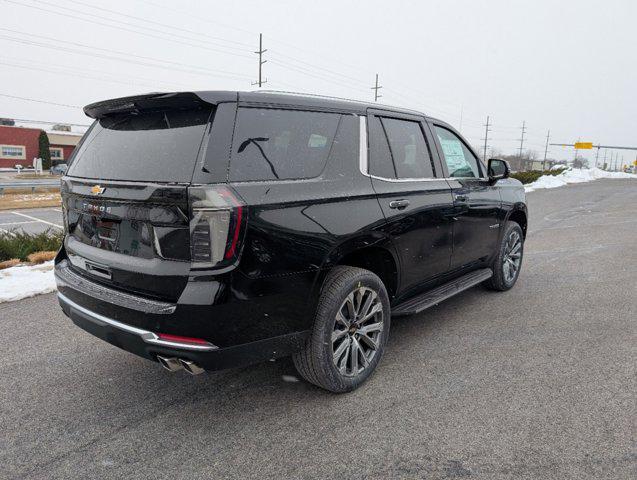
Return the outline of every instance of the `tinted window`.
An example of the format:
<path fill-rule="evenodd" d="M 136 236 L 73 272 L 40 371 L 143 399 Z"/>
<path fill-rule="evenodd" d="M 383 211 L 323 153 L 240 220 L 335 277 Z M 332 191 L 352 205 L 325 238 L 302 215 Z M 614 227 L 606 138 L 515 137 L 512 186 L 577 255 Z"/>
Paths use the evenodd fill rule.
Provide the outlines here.
<path fill-rule="evenodd" d="M 448 168 L 450 177 L 480 177 L 480 170 L 478 166 L 478 160 L 457 135 L 446 129 L 435 125 L 435 130 L 440 142 L 443 151 L 443 155 Z"/>
<path fill-rule="evenodd" d="M 434 177 L 430 154 L 428 147 L 421 128 L 418 122 L 386 118 L 382 118 L 382 123 L 385 129 L 387 135 L 397 177 L 398 178 L 413 178 L 417 179 Z"/>
<path fill-rule="evenodd" d="M 91 129 L 77 153 L 69 169 L 69 175 L 87 178 L 141 181 L 161 181 L 190 182 L 205 129 L 212 112 L 208 109 L 149 112 L 113 116 L 98 120 Z"/>
<path fill-rule="evenodd" d="M 396 173 L 391 154 L 384 129 L 378 117 L 369 116 L 369 174 L 384 178 L 396 178 Z"/>
<path fill-rule="evenodd" d="M 346 115 L 341 116 L 338 128 L 329 157 L 330 161 L 337 165 L 341 165 L 340 171 L 358 170 L 360 145 L 359 130 L 360 121 L 358 116 L 350 114 Z M 344 166 L 349 165 L 349 170 Z"/>
<path fill-rule="evenodd" d="M 230 181 L 241 181 L 277 179 L 299 179 L 316 177 L 322 173 L 332 146 L 341 115 L 328 113 L 273 109 L 239 108 L 234 136 L 230 172 Z"/>

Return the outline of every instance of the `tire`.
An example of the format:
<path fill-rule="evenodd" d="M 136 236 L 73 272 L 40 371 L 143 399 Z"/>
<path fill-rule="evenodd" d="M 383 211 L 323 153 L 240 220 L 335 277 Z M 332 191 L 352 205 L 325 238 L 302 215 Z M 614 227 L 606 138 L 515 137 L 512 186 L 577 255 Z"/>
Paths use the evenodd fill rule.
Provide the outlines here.
<path fill-rule="evenodd" d="M 505 291 L 511 289 L 515 284 L 519 276 L 522 264 L 524 244 L 524 236 L 521 228 L 518 223 L 510 221 L 506 223 L 500 244 L 496 255 L 491 266 L 493 272 L 493 276 L 485 282 L 485 286 L 490 289 L 498 291 Z"/>
<path fill-rule="evenodd" d="M 344 393 L 356 389 L 368 379 L 380 361 L 387 341 L 390 327 L 390 308 L 389 299 L 384 285 L 380 278 L 371 272 L 360 268 L 344 266 L 337 266 L 332 269 L 322 287 L 312 330 L 303 350 L 293 356 L 294 365 L 301 376 L 309 382 L 333 393 Z"/>

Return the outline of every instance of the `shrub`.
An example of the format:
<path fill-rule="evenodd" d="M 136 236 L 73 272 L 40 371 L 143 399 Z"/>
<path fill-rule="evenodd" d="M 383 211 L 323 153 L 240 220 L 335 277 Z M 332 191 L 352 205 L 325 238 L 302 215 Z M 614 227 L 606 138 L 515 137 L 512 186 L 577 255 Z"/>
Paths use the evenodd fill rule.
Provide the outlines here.
<path fill-rule="evenodd" d="M 17 258 L 23 261 L 27 261 L 29 255 L 35 252 L 58 250 L 62 244 L 63 236 L 63 232 L 56 230 L 54 231 L 48 230 L 38 234 L 32 234 L 21 231 L 14 231 L 0 232 L 0 261 L 8 260 Z"/>
<path fill-rule="evenodd" d="M 38 157 L 42 159 L 42 166 L 44 170 L 48 170 L 51 166 L 50 147 L 50 143 L 47 134 L 43 131 L 41 131 L 39 137 L 39 150 Z"/>
<path fill-rule="evenodd" d="M 37 251 L 39 252 L 32 253 L 27 256 L 27 261 L 33 264 L 38 264 L 46 262 L 54 259 L 58 251 Z"/>
<path fill-rule="evenodd" d="M 8 259 L 10 260 L 0 261 L 0 270 L 10 268 L 19 264 L 21 260 L 17 259 Z"/>
<path fill-rule="evenodd" d="M 521 183 L 526 184 L 531 183 L 538 179 L 538 178 L 544 174 L 544 172 L 536 170 L 530 171 L 516 172 L 511 174 L 511 177 L 519 180 Z"/>
<path fill-rule="evenodd" d="M 519 172 L 512 173 L 510 176 L 513 178 L 518 179 L 521 183 L 526 184 L 531 183 L 535 181 L 540 177 L 546 175 L 552 176 L 556 176 L 562 173 L 566 167 L 564 169 L 548 170 L 540 171 L 542 170 L 535 170 Z"/>

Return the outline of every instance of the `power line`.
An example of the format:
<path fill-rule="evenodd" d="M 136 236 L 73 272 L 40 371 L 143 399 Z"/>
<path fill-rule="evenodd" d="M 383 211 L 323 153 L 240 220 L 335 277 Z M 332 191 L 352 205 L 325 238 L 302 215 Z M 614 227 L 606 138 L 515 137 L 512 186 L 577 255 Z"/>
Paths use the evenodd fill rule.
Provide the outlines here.
<path fill-rule="evenodd" d="M 53 105 L 77 109 L 82 107 L 76 105 L 72 105 L 52 102 L 48 101 L 35 99 L 24 97 L 16 96 L 8 94 L 0 93 L 0 96 L 10 98 L 33 102 Z"/>
<path fill-rule="evenodd" d="M 305 65 L 311 69 L 315 69 L 364 85 L 366 82 L 354 77 L 322 67 L 317 66 L 313 64 L 289 55 L 284 54 L 276 51 L 271 51 L 270 55 L 274 57 L 283 57 L 297 63 Z M 163 5 L 145 0 L 137 0 L 139 1 L 166 10 L 179 13 L 203 22 L 209 23 L 213 25 L 220 25 L 225 28 L 231 29 L 245 33 L 252 33 L 251 31 L 232 25 L 223 24 L 200 16 L 192 17 L 192 12 L 188 12 L 181 10 L 167 7 Z M 289 44 L 272 38 L 271 42 L 287 46 L 296 50 L 313 53 L 313 56 L 321 56 L 328 59 L 333 62 L 336 62 L 349 68 L 353 68 L 351 63 L 341 62 L 331 56 L 329 58 L 319 53 L 314 54 L 311 50 L 300 48 L 296 45 Z M 280 61 L 279 65 L 288 68 L 284 61 Z M 432 110 L 441 111 L 438 109 L 433 109 L 428 106 L 427 110 Z M 405 87 L 405 89 L 415 91 L 410 87 Z M 349 88 L 353 87 L 350 85 L 344 85 Z M 421 92 L 416 93 L 420 96 Z M 457 102 L 453 105 L 458 105 Z M 447 112 L 446 114 L 451 115 Z"/>
<path fill-rule="evenodd" d="M 82 66 L 82 75 L 86 72 L 94 73 L 100 75 L 100 77 L 88 76 L 86 78 L 101 80 L 118 83 L 126 84 L 145 85 L 126 81 L 122 81 L 122 76 L 119 72 L 91 69 Z M 46 66 L 46 69 L 37 69 L 41 71 L 65 75 L 70 75 L 77 76 L 78 72 L 77 65 L 67 65 L 56 63 L 50 63 L 38 61 L 38 65 L 42 66 Z M 144 82 L 146 86 L 156 87 L 158 81 L 162 84 L 180 87 L 189 88 L 189 85 L 177 82 L 167 81 L 163 79 L 134 76 L 126 74 L 126 79 L 137 80 Z M 22 68 L 32 69 L 32 62 L 25 65 L 22 63 L 4 63 L 2 64 Z M 0 56 L 0 61 L 24 62 L 24 60 L 16 58 Z M 106 78 L 103 76 L 112 76 L 116 79 Z"/>
<path fill-rule="evenodd" d="M 3 0 L 20 6 L 35 9 L 71 18 L 112 28 L 116 28 L 122 30 L 154 38 L 158 38 L 200 48 L 216 51 L 222 53 L 230 54 L 245 58 L 249 58 L 244 55 L 236 54 L 232 52 L 223 51 L 216 49 L 211 49 L 201 45 L 194 45 L 191 43 L 187 43 L 172 39 L 165 39 L 166 32 L 162 30 L 153 29 L 128 22 L 123 22 L 111 19 L 104 19 L 103 17 L 84 12 L 78 12 L 74 10 L 66 9 L 65 10 L 82 15 L 97 18 L 102 21 L 95 21 L 73 15 L 67 14 L 17 2 L 13 0 Z M 133 26 L 160 33 L 164 35 L 163 37 L 118 26 L 102 23 L 106 21 L 123 25 Z M 175 37 L 183 38 L 190 41 L 201 42 L 200 40 L 169 33 L 168 35 Z M 319 68 L 301 60 L 295 59 L 291 56 L 287 56 L 295 61 L 310 65 L 310 68 Z M 136 17 L 131 15 L 121 14 L 131 18 L 140 19 L 140 17 Z M 281 66 L 290 69 L 290 67 L 283 62 L 281 62 Z M 354 77 L 349 77 L 334 73 L 334 75 L 338 75 L 344 78 L 348 78 L 352 79 Z M 151 22 L 163 26 L 167 25 L 159 22 Z M 118 14 L 120 13 L 105 9 L 101 9 Z M 198 34 L 190 30 L 180 29 L 193 33 Z M 332 71 L 325 69 L 321 70 L 332 73 Z M 64 8 L 55 5 L 57 9 Z M 349 84 L 345 87 L 352 88 Z M 84 4 L 80 2 L 75 1 L 75 3 Z M 226 49 L 231 47 L 222 46 Z M 44 2 L 46 4 L 51 5 L 50 3 Z M 360 80 L 355 80 L 356 82 L 360 82 Z M 335 82 L 334 80 L 330 79 L 330 81 Z M 98 8 L 96 7 L 88 7 L 91 8 Z M 281 56 L 286 56 L 286 55 L 281 54 Z M 213 42 L 206 42 L 211 44 Z"/>
<path fill-rule="evenodd" d="M 3 0 L 3 1 L 24 7 L 38 10 L 94 24 L 107 27 L 162 40 L 170 41 L 191 47 L 200 48 L 207 50 L 243 58 L 252 58 L 248 56 L 215 48 L 211 48 L 204 45 L 199 45 L 178 40 L 168 38 L 164 35 L 159 35 L 143 32 L 133 29 L 110 24 L 85 18 L 75 15 L 68 14 L 32 5 L 20 3 L 14 0 Z M 130 25 L 130 23 L 107 19 L 92 14 L 77 12 L 90 17 L 94 17 L 123 25 Z M 156 29 L 152 29 L 148 27 L 133 25 L 139 28 L 143 28 L 147 30 L 156 31 Z M 174 37 L 185 37 L 174 34 L 168 34 Z M 191 41 L 200 41 L 195 39 L 188 39 Z M 59 10 L 65 8 L 56 6 Z"/>
<path fill-rule="evenodd" d="M 248 49 L 242 49 L 225 45 L 220 45 L 210 41 L 205 41 L 150 27 L 146 26 L 114 19 L 69 8 L 62 7 L 55 3 L 48 2 L 44 0 L 39 0 L 40 3 L 54 7 L 56 10 L 50 10 L 32 5 L 17 2 L 14 0 L 3 0 L 24 7 L 31 8 L 82 21 L 130 32 L 137 34 L 166 40 L 215 51 L 222 53 L 238 55 L 231 52 L 216 49 L 212 49 L 198 45 L 192 45 L 165 37 L 167 35 L 173 37 L 217 46 L 242 52 L 247 53 Z M 138 31 L 116 25 L 121 25 L 139 28 L 158 33 L 160 36 Z M 77 14 L 98 19 L 99 21 L 91 20 L 86 18 L 78 17 Z M 71 12 L 73 14 L 62 13 L 57 10 L 63 10 Z M 115 25 L 105 24 L 104 21 L 114 23 Z M 166 27 L 173 28 L 164 24 L 160 24 Z M 244 55 L 245 58 L 250 58 L 248 57 Z"/>
<path fill-rule="evenodd" d="M 129 85 L 139 86 L 147 88 L 156 88 L 157 84 L 143 83 L 137 83 L 130 81 L 105 78 L 102 76 L 92 76 L 77 72 L 77 69 L 66 68 L 68 70 L 61 69 L 61 71 L 56 71 L 49 68 L 42 68 L 33 66 L 29 66 L 5 62 L 0 61 L 0 65 L 29 70 L 34 71 L 43 72 L 48 74 L 61 75 L 76 78 L 82 78 L 109 83 L 114 83 L 131 86 Z M 60 69 L 59 65 L 53 67 Z"/>
<path fill-rule="evenodd" d="M 234 30 L 238 31 L 252 35 L 254 32 L 249 30 L 238 27 L 234 25 L 230 25 L 212 20 L 208 18 L 197 16 L 193 16 L 191 11 L 186 11 L 168 7 L 162 4 L 155 3 L 147 0 L 136 0 L 139 2 L 148 4 L 158 8 L 182 14 L 190 19 L 194 19 L 203 22 L 221 26 L 225 28 Z"/>
<path fill-rule="evenodd" d="M 274 65 L 278 65 L 285 69 L 297 72 L 310 77 L 328 81 L 336 85 L 342 86 L 348 88 L 359 91 L 354 87 L 350 84 L 331 78 L 324 74 L 318 74 L 307 69 L 303 67 L 289 65 L 277 60 L 269 59 L 270 63 Z"/>
<path fill-rule="evenodd" d="M 68 52 L 97 58 L 101 58 L 156 68 L 169 69 L 172 71 L 177 70 L 187 73 L 210 76 L 215 76 L 239 79 L 249 79 L 249 77 L 236 73 L 220 73 L 223 71 L 209 71 L 200 67 L 194 66 L 191 68 L 199 68 L 201 71 L 171 67 L 130 60 L 125 58 L 120 58 L 102 54 L 82 51 L 61 46 L 55 46 L 34 41 L 4 35 L 0 35 L 1 38 L 14 42 L 60 51 L 64 51 Z M 151 60 L 161 62 L 162 60 L 156 59 Z M 174 62 L 169 62 L 163 61 L 167 63 L 176 63 Z M 7 30 L 1 27 L 0 30 Z M 94 48 L 86 46 L 85 48 Z M 62 42 L 65 43 L 72 43 L 70 42 Z M 119 55 L 122 53 L 116 53 Z"/>
<path fill-rule="evenodd" d="M 13 4 L 75 19 L 108 27 L 131 32 L 137 34 L 171 41 L 189 46 L 206 49 L 245 58 L 249 57 L 228 51 L 208 48 L 202 45 L 191 43 L 194 42 L 203 43 L 211 45 L 218 45 L 209 40 L 196 39 L 191 37 L 168 32 L 129 22 L 125 22 L 88 13 L 65 8 L 45 1 L 41 2 L 46 5 L 54 6 L 58 10 L 64 10 L 88 17 L 96 18 L 102 21 L 113 23 L 114 25 L 98 22 L 77 16 L 63 13 L 32 5 L 25 4 L 18 1 L 10 0 L 3 0 Z M 326 79 L 334 84 L 337 84 L 353 90 L 359 89 L 348 81 L 363 84 L 361 80 L 348 75 L 313 64 L 282 53 L 272 52 L 271 55 L 279 56 L 300 64 L 306 65 L 308 67 L 301 67 L 297 65 L 291 65 L 284 61 L 277 62 L 278 65 L 288 70 L 290 70 L 319 79 Z M 82 5 L 88 8 L 106 12 L 139 21 L 184 32 L 190 35 L 195 35 L 221 42 L 230 43 L 241 46 L 246 45 L 244 43 L 213 36 L 185 28 L 178 27 L 132 15 L 122 13 L 105 8 L 89 5 L 83 2 L 76 0 L 67 0 L 72 3 Z M 46 48 L 52 48 L 51 46 L 39 44 L 38 43 L 22 39 L 17 39 L 19 43 Z M 101 56 L 93 53 L 91 56 L 130 63 L 136 63 L 124 58 L 115 58 L 107 56 Z M 200 75 L 206 75 L 206 69 L 196 66 L 189 67 L 200 71 L 193 71 L 181 70 L 187 73 L 192 73 Z M 522 138 L 520 140 L 520 150 L 522 150 L 525 138 L 525 136 L 535 136 L 525 130 L 525 125 L 523 124 Z M 225 75 L 221 74 L 216 76 L 226 76 L 230 78 L 247 79 L 250 77 L 234 73 L 230 73 Z M 435 108 L 428 107 L 424 110 L 430 110 L 444 112 L 445 116 L 453 116 L 455 119 L 456 113 L 452 114 L 443 110 Z M 383 96 L 378 94 L 381 87 L 376 82 L 376 87 L 373 87 L 375 95 L 375 101 Z M 137 62 L 138 65 L 160 68 L 167 68 L 159 65 Z M 226 45 L 221 45 L 222 48 L 235 50 L 239 52 L 244 52 L 244 50 L 239 48 Z M 169 62 L 162 59 L 152 59 L 150 61 L 173 64 L 177 64 L 177 62 Z M 150 31 L 159 33 L 161 36 L 138 31 L 139 28 Z M 65 49 L 70 53 L 85 55 L 89 55 L 89 52 L 79 52 Z M 462 113 L 463 121 L 470 126 L 481 127 L 477 123 L 473 125 L 465 120 L 464 112 Z M 232 26 L 226 27 L 241 31 L 249 33 L 247 30 Z M 129 55 L 138 58 L 144 58 L 140 56 L 118 52 L 117 55 Z M 336 77 L 344 79 L 348 79 L 346 83 L 329 77 Z M 84 46 L 83 48 L 89 48 L 97 50 L 106 51 L 97 47 Z M 395 91 L 395 94 L 409 99 L 409 97 Z M 175 37 L 189 41 L 187 42 L 174 40 Z M 506 129 L 515 127 L 502 126 L 497 129 Z M 65 51 L 63 47 L 56 47 L 53 49 Z M 417 93 L 418 102 L 420 103 L 421 93 Z M 134 29 L 121 27 L 121 25 L 134 27 Z M 169 9 L 161 5 L 153 4 L 156 6 L 167 9 Z M 286 44 L 283 42 L 273 40 L 275 43 Z M 260 63 L 264 52 L 260 52 Z M 4 38 L 10 41 L 16 41 L 16 39 Z M 406 90 L 415 91 L 410 86 Z M 349 68 L 353 68 L 351 64 L 346 64 Z M 170 9 L 185 14 L 186 12 Z M 265 83 L 261 78 L 259 84 Z M 332 57 L 329 61 L 337 61 Z M 213 22 L 204 18 L 203 21 Z M 173 37 L 173 38 L 166 38 L 166 35 Z M 57 38 L 52 40 L 60 42 Z M 27 68 L 23 66 L 17 66 L 20 68 Z M 1 30 L 10 31 L 7 28 Z M 258 49 L 262 51 L 262 45 Z M 32 37 L 37 35 L 28 34 Z M 388 92 L 393 90 L 387 88 Z M 147 1 L 145 3 L 154 4 Z M 258 64 L 260 69 L 262 64 Z M 105 79 L 105 81 L 115 81 Z M 294 49 L 299 47 L 292 46 Z M 413 104 L 411 100 L 408 103 Z M 298 48 L 302 51 L 306 50 Z"/>
<path fill-rule="evenodd" d="M 294 62 L 301 64 L 306 66 L 306 68 L 318 70 L 340 78 L 360 84 L 362 86 L 367 86 L 367 82 L 362 80 L 359 78 L 352 77 L 336 71 L 316 65 L 312 63 L 302 60 L 296 58 L 276 51 L 272 51 L 269 55 L 282 57 Z"/>
<path fill-rule="evenodd" d="M 87 45 L 82 43 L 60 40 L 56 38 L 47 36 L 28 33 L 0 27 L 0 30 L 16 34 L 30 37 L 34 37 L 46 40 L 79 47 L 102 52 L 112 53 L 117 55 L 131 57 L 144 60 L 149 60 L 154 62 L 200 70 L 205 73 L 218 74 L 245 79 L 251 78 L 240 73 L 202 67 L 195 65 L 167 60 L 161 58 L 145 56 L 116 50 Z M 16 39 L 13 37 L 5 36 L 4 38 L 15 41 L 18 40 L 23 43 L 26 42 L 32 42 L 37 44 L 37 46 L 42 46 L 48 48 L 54 48 L 49 45 L 36 42 L 30 39 Z M 87 52 L 81 52 L 83 55 Z M 110 59 L 111 57 L 106 57 Z"/>
<path fill-rule="evenodd" d="M 214 36 L 204 33 L 179 27 L 172 25 L 154 21 L 145 18 L 123 13 L 118 11 L 92 5 L 76 0 L 65 0 L 68 2 L 73 3 L 97 10 L 106 12 L 125 17 L 156 25 L 172 29 L 206 37 L 218 41 L 239 45 L 247 48 L 251 48 L 249 44 L 226 39 Z M 242 51 L 246 51 L 243 48 Z"/>

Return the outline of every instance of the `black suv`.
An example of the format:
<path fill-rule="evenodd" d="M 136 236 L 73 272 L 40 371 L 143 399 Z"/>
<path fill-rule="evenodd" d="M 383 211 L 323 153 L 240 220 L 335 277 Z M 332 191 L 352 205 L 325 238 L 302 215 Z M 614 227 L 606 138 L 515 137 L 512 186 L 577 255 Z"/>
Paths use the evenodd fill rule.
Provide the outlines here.
<path fill-rule="evenodd" d="M 183 368 L 192 374 L 292 355 L 299 373 L 310 382 L 333 392 L 349 391 L 363 383 L 379 363 L 388 338 L 391 317 L 417 313 L 480 282 L 497 291 L 512 288 L 519 274 L 527 223 L 524 187 L 510 177 L 507 162 L 491 159 L 486 169 L 472 148 L 450 125 L 415 111 L 323 97 L 261 92 L 210 91 L 142 95 L 89 104 L 83 111 L 95 121 L 76 149 L 62 183 L 64 224 L 67 233 L 55 267 L 60 306 L 76 325 L 112 344 L 158 363 L 172 372 Z"/>

